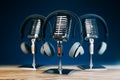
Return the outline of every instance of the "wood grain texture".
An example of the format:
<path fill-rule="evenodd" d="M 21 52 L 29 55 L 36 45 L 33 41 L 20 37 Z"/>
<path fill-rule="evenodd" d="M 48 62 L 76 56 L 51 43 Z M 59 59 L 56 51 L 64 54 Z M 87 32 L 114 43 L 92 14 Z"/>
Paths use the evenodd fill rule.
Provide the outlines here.
<path fill-rule="evenodd" d="M 27 68 L 21 68 L 17 66 L 0 66 L 0 80 L 120 80 L 120 66 L 111 66 L 113 67 L 109 66 L 108 65 L 107 70 L 96 70 L 92 71 L 88 70 L 83 70 L 75 66 L 63 66 L 64 69 L 70 69 L 73 71 L 69 74 L 65 74 L 61 75 L 57 74 L 53 74 L 45 73 L 46 70 L 50 69 L 57 68 L 57 66 L 46 66 L 39 68 L 36 70 L 31 70 Z"/>

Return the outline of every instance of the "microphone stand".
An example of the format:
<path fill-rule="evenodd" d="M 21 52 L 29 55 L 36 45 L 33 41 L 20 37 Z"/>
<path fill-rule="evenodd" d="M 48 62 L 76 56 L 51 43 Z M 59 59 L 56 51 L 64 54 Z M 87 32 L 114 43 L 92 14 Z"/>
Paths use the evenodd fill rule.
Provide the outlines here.
<path fill-rule="evenodd" d="M 91 70 L 93 67 L 93 63 L 92 56 L 94 53 L 94 39 L 90 38 L 89 40 L 90 46 L 90 65 L 89 66 Z"/>
<path fill-rule="evenodd" d="M 92 70 L 96 70 L 97 69 L 102 70 L 100 69 L 105 70 L 105 67 L 100 65 L 93 65 L 93 61 L 92 56 L 94 53 L 94 39 L 92 38 L 89 39 L 90 47 L 90 62 L 89 69 Z"/>
<path fill-rule="evenodd" d="M 57 41 L 58 52 L 59 62 L 58 68 L 59 74 L 62 74 L 62 41 Z"/>
<path fill-rule="evenodd" d="M 100 65 L 93 65 L 93 60 L 94 48 L 94 39 L 93 38 L 89 38 L 89 43 L 90 43 L 89 47 L 90 57 L 90 61 L 89 65 L 85 65 L 79 66 L 77 67 L 87 70 L 106 70 L 104 66 Z"/>
<path fill-rule="evenodd" d="M 32 62 L 33 70 L 36 70 L 35 57 L 35 40 L 37 39 L 31 39 L 32 44 L 31 47 L 31 51 L 33 55 L 33 61 Z"/>

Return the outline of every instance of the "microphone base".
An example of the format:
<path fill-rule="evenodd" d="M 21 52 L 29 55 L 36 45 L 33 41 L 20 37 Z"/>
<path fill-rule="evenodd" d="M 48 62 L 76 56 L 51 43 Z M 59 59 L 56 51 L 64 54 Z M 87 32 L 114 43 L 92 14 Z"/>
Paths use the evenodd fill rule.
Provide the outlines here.
<path fill-rule="evenodd" d="M 94 65 L 91 69 L 89 65 L 78 65 L 78 68 L 80 68 L 84 70 L 92 70 L 90 71 L 94 70 L 92 71 L 97 70 L 99 71 L 100 70 L 107 70 L 106 67 L 105 67 L 102 65 Z"/>
<path fill-rule="evenodd" d="M 35 70 L 40 68 L 44 66 L 42 65 L 40 65 L 36 64 L 35 68 L 30 64 L 25 64 L 27 65 L 23 65 L 19 66 L 20 68 L 28 70 Z"/>
<path fill-rule="evenodd" d="M 53 74 L 60 74 L 59 70 L 57 68 L 55 69 L 49 69 L 44 72 L 44 73 Z M 67 75 L 71 73 L 72 71 L 73 73 L 73 69 L 62 69 L 62 74 L 60 75 Z"/>

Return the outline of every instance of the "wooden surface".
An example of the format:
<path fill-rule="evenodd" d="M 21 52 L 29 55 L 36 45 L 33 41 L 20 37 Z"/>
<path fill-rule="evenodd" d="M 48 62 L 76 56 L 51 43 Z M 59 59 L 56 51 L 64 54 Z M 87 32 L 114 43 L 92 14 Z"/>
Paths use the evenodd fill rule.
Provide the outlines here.
<path fill-rule="evenodd" d="M 54 74 L 46 73 L 44 72 L 50 69 L 54 69 L 58 67 L 56 66 L 46 66 L 39 68 L 36 70 L 32 70 L 29 68 L 20 67 L 16 66 L 0 66 L 0 80 L 120 80 L 120 66 L 109 66 L 105 67 L 108 69 L 104 70 L 92 70 L 94 71 L 88 70 L 83 70 L 79 68 L 76 66 L 63 66 L 64 69 L 68 69 L 73 70 L 68 74 L 62 74 L 64 75 Z"/>

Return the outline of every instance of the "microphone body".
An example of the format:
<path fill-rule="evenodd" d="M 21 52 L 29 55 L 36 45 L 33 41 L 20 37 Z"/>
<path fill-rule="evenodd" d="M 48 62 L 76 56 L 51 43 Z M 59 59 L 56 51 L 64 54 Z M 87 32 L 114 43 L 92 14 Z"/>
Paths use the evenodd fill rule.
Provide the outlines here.
<path fill-rule="evenodd" d="M 39 37 L 40 30 L 41 24 L 41 20 L 40 19 L 37 19 L 33 20 L 33 23 L 30 30 L 29 29 L 29 33 L 28 38 L 33 39 L 38 39 Z"/>
<path fill-rule="evenodd" d="M 58 41 L 62 41 L 67 42 L 67 41 L 69 38 L 71 27 L 71 23 L 70 16 L 66 15 L 61 15 L 63 16 L 59 15 L 57 16 L 56 17 L 56 21 L 54 27 L 53 38 Z"/>
<path fill-rule="evenodd" d="M 85 36 L 85 40 L 92 39 L 90 38 L 94 39 L 98 38 L 98 30 L 97 26 L 96 19 L 85 19 L 85 31 L 86 35 Z"/>

